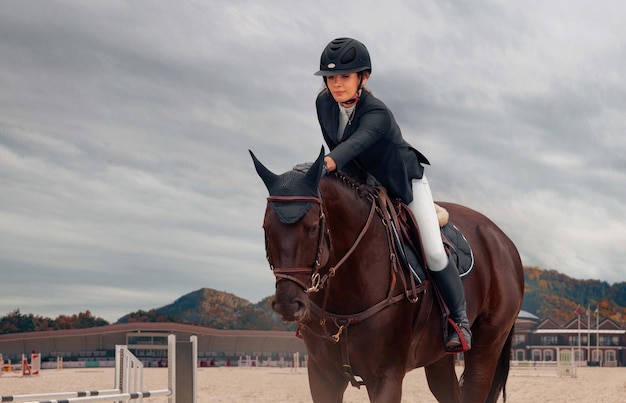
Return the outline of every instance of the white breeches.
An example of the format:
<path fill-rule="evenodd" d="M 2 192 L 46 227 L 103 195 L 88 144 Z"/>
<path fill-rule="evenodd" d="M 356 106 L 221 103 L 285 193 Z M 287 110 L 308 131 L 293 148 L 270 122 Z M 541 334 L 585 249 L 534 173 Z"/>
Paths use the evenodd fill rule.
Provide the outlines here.
<path fill-rule="evenodd" d="M 433 199 L 428 181 L 425 175 L 420 179 L 415 179 L 412 184 L 413 192 L 413 201 L 409 206 L 417 221 L 427 263 L 430 270 L 435 271 L 441 271 L 448 265 L 448 257 L 444 249 L 438 220 L 434 205 Z"/>

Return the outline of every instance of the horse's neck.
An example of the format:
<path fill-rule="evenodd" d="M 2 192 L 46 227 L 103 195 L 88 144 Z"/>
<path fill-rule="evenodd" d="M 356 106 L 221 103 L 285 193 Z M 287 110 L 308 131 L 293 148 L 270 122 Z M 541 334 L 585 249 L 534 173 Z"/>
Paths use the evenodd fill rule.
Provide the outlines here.
<path fill-rule="evenodd" d="M 364 226 L 369 216 L 372 201 L 359 193 L 357 189 L 350 184 L 346 184 L 335 178 L 326 181 L 322 181 L 320 185 L 323 197 L 323 201 L 334 246 L 341 250 L 350 247 Z"/>
<path fill-rule="evenodd" d="M 368 227 L 368 221 L 373 201 L 365 196 L 360 195 L 357 189 L 336 180 L 322 188 L 332 246 L 331 257 L 327 265 L 334 267 L 350 252 L 350 256 L 338 267 L 330 292 L 336 295 L 345 294 L 351 295 L 350 299 L 342 297 L 342 308 L 360 309 L 365 305 L 371 305 L 372 301 L 378 301 L 385 297 L 388 291 L 390 280 L 390 265 L 388 243 L 386 233 L 380 219 L 374 214 Z M 350 251 L 358 239 L 358 244 L 354 251 Z M 359 241 L 359 236 L 365 232 Z"/>

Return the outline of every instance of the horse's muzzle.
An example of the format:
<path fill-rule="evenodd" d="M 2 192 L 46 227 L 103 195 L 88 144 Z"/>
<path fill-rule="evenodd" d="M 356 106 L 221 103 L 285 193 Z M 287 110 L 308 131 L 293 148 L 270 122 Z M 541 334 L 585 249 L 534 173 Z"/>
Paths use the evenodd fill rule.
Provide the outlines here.
<path fill-rule="evenodd" d="M 287 301 L 280 301 L 276 296 L 272 302 L 272 309 L 280 316 L 283 321 L 291 322 L 293 321 L 302 322 L 307 315 L 307 305 L 306 300 L 301 298 L 297 298 Z"/>

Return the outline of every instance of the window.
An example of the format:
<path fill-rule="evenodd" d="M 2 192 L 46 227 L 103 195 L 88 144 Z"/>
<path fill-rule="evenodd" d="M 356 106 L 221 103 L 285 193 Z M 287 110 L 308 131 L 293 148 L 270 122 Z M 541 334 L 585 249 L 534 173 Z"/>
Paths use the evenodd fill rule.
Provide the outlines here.
<path fill-rule="evenodd" d="M 572 346 L 577 346 L 578 344 L 578 336 L 576 335 L 571 335 L 568 337 L 569 345 Z"/>
<path fill-rule="evenodd" d="M 583 361 L 585 356 L 584 351 L 582 350 L 575 350 L 574 354 L 575 360 L 576 361 Z"/>
<path fill-rule="evenodd" d="M 601 361 L 602 352 L 599 350 L 593 350 L 592 353 L 592 361 L 599 362 Z"/>
<path fill-rule="evenodd" d="M 558 352 L 558 356 L 561 362 L 570 363 L 572 359 L 572 351 L 568 349 L 563 349 Z"/>
<path fill-rule="evenodd" d="M 541 337 L 541 344 L 544 345 L 554 345 L 558 344 L 558 336 L 556 335 L 545 335 Z"/>
<path fill-rule="evenodd" d="M 553 350 L 545 350 L 544 353 L 544 360 L 547 361 L 553 361 L 554 359 L 553 354 Z"/>
<path fill-rule="evenodd" d="M 607 350 L 605 353 L 605 360 L 607 363 L 616 361 L 616 352 L 613 350 Z"/>
<path fill-rule="evenodd" d="M 619 345 L 619 340 L 618 336 L 600 336 L 599 341 L 599 345 L 604 346 L 615 346 Z"/>
<path fill-rule="evenodd" d="M 517 345 L 524 344 L 526 340 L 526 335 L 520 334 L 515 334 L 514 336 L 513 345 Z"/>
<path fill-rule="evenodd" d="M 127 345 L 154 345 L 167 346 L 168 340 L 167 334 L 157 333 L 151 333 L 148 332 L 144 333 L 131 333 L 127 334 Z"/>
<path fill-rule="evenodd" d="M 541 350 L 533 350 L 532 353 L 532 360 L 535 361 L 541 361 L 542 359 L 541 354 Z"/>

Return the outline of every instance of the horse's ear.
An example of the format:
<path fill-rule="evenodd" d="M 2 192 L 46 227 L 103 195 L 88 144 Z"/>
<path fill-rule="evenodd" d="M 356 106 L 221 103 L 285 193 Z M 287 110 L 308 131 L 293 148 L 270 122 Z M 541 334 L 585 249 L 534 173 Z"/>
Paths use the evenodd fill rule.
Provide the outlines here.
<path fill-rule="evenodd" d="M 269 192 L 269 190 L 273 184 L 277 180 L 278 176 L 265 167 L 255 156 L 251 150 L 248 150 L 253 160 L 255 168 L 258 174 L 261 178 Z"/>
<path fill-rule="evenodd" d="M 322 145 L 320 153 L 317 159 L 306 173 L 306 180 L 313 183 L 317 186 L 321 178 L 324 166 L 324 156 L 325 150 Z"/>

